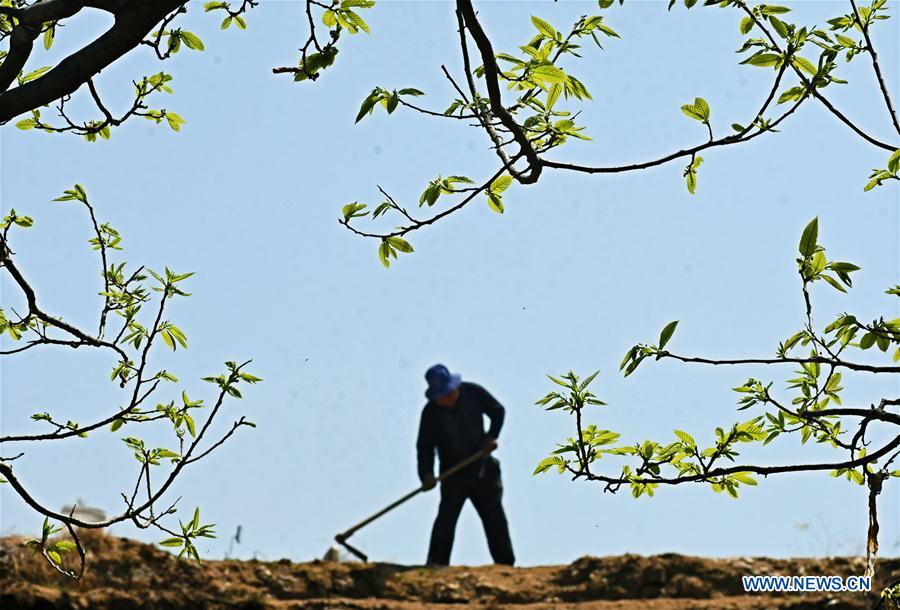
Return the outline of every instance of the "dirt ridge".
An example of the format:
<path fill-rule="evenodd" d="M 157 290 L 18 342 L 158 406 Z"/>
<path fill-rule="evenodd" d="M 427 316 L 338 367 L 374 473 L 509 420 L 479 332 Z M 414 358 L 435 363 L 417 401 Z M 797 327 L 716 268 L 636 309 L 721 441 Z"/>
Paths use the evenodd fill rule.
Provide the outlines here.
<path fill-rule="evenodd" d="M 854 610 L 866 608 L 866 598 L 855 593 L 744 595 L 741 585 L 741 575 L 862 575 L 864 567 L 862 558 L 824 558 L 798 559 L 734 558 L 712 559 L 674 554 L 583 557 L 568 565 L 515 568 L 501 566 L 453 567 L 438 570 L 390 564 L 234 560 L 195 562 L 177 559 L 155 546 L 124 538 L 92 534 L 85 539 L 90 568 L 81 582 L 74 582 L 58 574 L 22 546 L 23 538 L 0 538 L 0 608 L 34 610 L 185 610 L 189 609 L 230 610 L 317 610 L 434 609 L 535 610 L 566 608 L 585 610 L 689 610 L 811 609 Z M 900 559 L 881 559 L 874 585 L 875 590 L 900 577 Z"/>

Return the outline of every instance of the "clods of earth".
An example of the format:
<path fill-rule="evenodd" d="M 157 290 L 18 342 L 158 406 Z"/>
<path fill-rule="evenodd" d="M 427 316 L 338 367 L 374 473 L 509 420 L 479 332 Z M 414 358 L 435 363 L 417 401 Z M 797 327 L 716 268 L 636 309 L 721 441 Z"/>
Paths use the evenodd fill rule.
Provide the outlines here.
<path fill-rule="evenodd" d="M 583 557 L 568 565 L 528 567 L 479 566 L 436 569 L 388 564 L 235 560 L 196 562 L 178 559 L 155 546 L 93 532 L 85 540 L 89 564 L 83 579 L 76 582 L 62 576 L 23 546 L 24 537 L 0 538 L 0 608 L 7 610 L 387 610 L 461 610 L 471 608 L 486 610 L 781 610 L 862 610 L 875 604 L 859 593 L 822 593 L 744 594 L 740 580 L 743 575 L 862 575 L 865 566 L 861 558 L 811 558 L 799 559 L 731 558 L 712 559 L 679 555 Z M 881 559 L 873 590 L 900 578 L 900 559 Z"/>

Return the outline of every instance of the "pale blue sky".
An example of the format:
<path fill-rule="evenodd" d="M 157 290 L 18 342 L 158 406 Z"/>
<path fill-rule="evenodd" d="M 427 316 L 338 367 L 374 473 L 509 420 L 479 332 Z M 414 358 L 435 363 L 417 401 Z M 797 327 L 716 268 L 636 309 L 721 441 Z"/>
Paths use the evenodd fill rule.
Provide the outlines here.
<path fill-rule="evenodd" d="M 648 364 L 626 381 L 615 370 L 624 352 L 636 341 L 653 340 L 668 320 L 682 320 L 671 349 L 716 357 L 769 354 L 802 323 L 803 309 L 794 262 L 800 230 L 816 214 L 828 254 L 861 265 L 849 296 L 818 286 L 814 295 L 820 321 L 847 309 L 865 318 L 897 314 L 897 299 L 882 292 L 898 280 L 898 190 L 893 184 L 863 195 L 869 169 L 884 165 L 887 155 L 861 142 L 815 103 L 808 103 L 776 134 L 705 154 L 696 197 L 686 194 L 680 163 L 634 174 L 595 177 L 547 172 L 536 187 L 511 187 L 502 218 L 480 203 L 410 238 L 417 251 L 386 271 L 377 262 L 374 243 L 353 237 L 335 222 L 342 204 L 355 200 L 378 204 L 377 183 L 413 206 L 426 182 L 440 173 L 482 177 L 495 166 L 484 133 L 462 125 L 399 112 L 352 123 L 360 103 L 373 86 L 421 88 L 423 105 L 443 110 L 451 94 L 439 65 L 460 73 L 453 7 L 447 2 L 382 2 L 368 15 L 373 34 L 343 40 L 337 64 L 313 85 L 296 85 L 270 68 L 294 62 L 302 31 L 301 3 L 266 1 L 248 16 L 249 30 L 224 32 L 197 4 L 182 23 L 204 39 L 206 53 L 183 52 L 162 66 L 141 49 L 103 73 L 99 86 L 112 105 L 127 104 L 131 78 L 164 69 L 176 77 L 165 105 L 188 120 L 181 133 L 132 120 L 107 142 L 2 130 L 2 205 L 33 215 L 37 225 L 14 239 L 18 258 L 47 310 L 93 326 L 99 285 L 86 220 L 79 209 L 48 203 L 76 181 L 86 186 L 99 215 L 122 231 L 128 262 L 198 272 L 188 286 L 195 296 L 174 304 L 171 317 L 189 334 L 190 350 L 173 354 L 158 349 L 156 360 L 177 373 L 192 396 L 212 397 L 199 377 L 218 370 L 225 359 L 251 358 L 263 382 L 226 407 L 220 428 L 243 413 L 259 424 L 187 471 L 173 492 L 218 525 L 220 538 L 199 546 L 209 556 L 221 556 L 236 525 L 244 527 L 243 557 L 310 559 L 325 552 L 334 535 L 416 485 L 414 449 L 426 367 L 438 360 L 489 389 L 508 409 L 499 448 L 514 546 L 522 564 L 564 563 L 584 554 L 680 552 L 707 555 L 793 555 L 862 552 L 866 527 L 865 490 L 822 474 L 771 478 L 734 501 L 698 486 L 681 486 L 639 500 L 553 475 L 531 477 L 532 467 L 572 430 L 572 420 L 532 405 L 549 389 L 546 373 L 602 370 L 594 391 L 610 405 L 592 412 L 590 420 L 631 440 L 668 439 L 676 427 L 709 444 L 714 426 L 745 420 L 751 412 L 735 413 L 733 387 L 750 376 L 773 379 L 780 390 L 791 370 L 713 369 L 669 363 Z M 581 115 L 593 142 L 574 142 L 557 157 L 596 163 L 634 162 L 703 140 L 705 130 L 678 110 L 697 95 L 709 100 L 717 134 L 752 115 L 767 90 L 771 72 L 738 65 L 738 14 L 714 8 L 665 11 L 665 2 L 629 2 L 609 10 L 607 20 L 622 36 L 570 66 L 595 95 Z M 3 432 L 40 430 L 27 416 L 42 409 L 83 423 L 110 412 L 121 398 L 107 378 L 113 360 L 103 353 L 44 350 L 4 360 L 2 371 Z M 15 467 L 39 499 L 56 508 L 78 497 L 113 512 L 137 470 L 117 433 L 33 448 Z M 438 498 L 434 492 L 402 507 L 352 538 L 375 560 L 422 563 Z M 528 16 L 536 13 L 561 28 L 597 7 L 594 2 L 478 2 L 497 50 L 511 50 L 533 35 Z M 873 133 L 892 136 L 865 56 L 840 71 L 851 85 L 827 89 L 836 104 Z M 474 509 L 464 510 L 452 562 L 477 564 L 490 561 Z M 842 454 L 784 439 L 746 455 L 758 463 L 839 458 Z M 845 404 L 861 405 L 898 391 L 896 379 L 847 374 Z M 42 521 L 5 487 L 0 492 L 3 532 L 35 532 Z M 890 87 L 899 100 L 897 16 L 874 32 Z M 883 551 L 898 554 L 900 510 L 896 483 L 881 496 Z M 74 48 L 83 34 L 104 27 L 102 15 L 84 15 L 59 37 L 60 52 Z M 820 24 L 845 10 L 844 2 L 803 2 L 797 19 Z M 3 306 L 19 302 L 4 278 Z M 122 525 L 117 534 L 157 539 Z"/>

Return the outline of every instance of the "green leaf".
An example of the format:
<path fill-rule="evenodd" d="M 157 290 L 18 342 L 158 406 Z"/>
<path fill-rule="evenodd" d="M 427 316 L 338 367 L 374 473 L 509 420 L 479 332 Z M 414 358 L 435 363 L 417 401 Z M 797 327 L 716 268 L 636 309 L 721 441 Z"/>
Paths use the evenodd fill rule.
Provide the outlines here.
<path fill-rule="evenodd" d="M 370 28 L 363 18 L 355 12 L 351 10 L 344 10 L 343 13 L 346 17 L 348 21 L 352 23 L 355 29 L 361 30 L 367 33 L 370 33 Z M 354 34 L 356 33 L 352 28 L 348 28 L 349 31 Z M 343 2 L 343 7 L 347 6 L 347 2 Z"/>
<path fill-rule="evenodd" d="M 532 67 L 529 72 L 531 76 L 538 80 L 553 84 L 556 83 L 564 83 L 567 78 L 565 72 L 559 68 L 549 63 L 547 64 L 542 64 Z"/>
<path fill-rule="evenodd" d="M 779 65 L 782 60 L 782 56 L 772 53 L 760 53 L 750 57 L 742 62 L 740 63 L 761 67 L 771 67 Z"/>
<path fill-rule="evenodd" d="M 752 29 L 755 23 L 754 19 L 748 16 L 743 18 L 740 23 L 740 32 L 745 35 L 749 33 Z"/>
<path fill-rule="evenodd" d="M 76 544 L 72 541 L 64 541 L 59 541 L 53 544 L 52 548 L 56 551 L 65 553 L 73 550 L 76 548 Z"/>
<path fill-rule="evenodd" d="M 809 60 L 799 56 L 792 57 L 792 62 L 793 66 L 813 76 L 817 75 L 817 70 L 816 66 L 812 64 Z"/>
<path fill-rule="evenodd" d="M 565 468 L 566 460 L 562 457 L 558 455 L 554 455 L 543 459 L 539 462 L 534 471 L 533 476 L 544 472 L 555 466 L 561 471 Z"/>
<path fill-rule="evenodd" d="M 434 205 L 441 193 L 441 188 L 438 180 L 429 183 L 429 184 L 420 196 L 419 203 L 420 207 L 426 203 L 430 206 Z"/>
<path fill-rule="evenodd" d="M 702 98 L 697 97 L 695 100 L 694 104 L 686 104 L 681 107 L 682 112 L 689 117 L 702 122 L 707 123 L 710 117 L 710 109 L 708 103 Z"/>
<path fill-rule="evenodd" d="M 893 174 L 897 174 L 898 170 L 900 170 L 900 148 L 892 154 L 887 163 L 887 170 Z"/>
<path fill-rule="evenodd" d="M 708 104 L 704 98 L 697 97 L 694 104 L 695 108 L 699 110 L 705 121 L 708 121 L 710 117 L 710 108 Z"/>
<path fill-rule="evenodd" d="M 491 191 L 497 194 L 501 194 L 511 185 L 513 180 L 512 175 L 504 174 L 500 176 L 493 180 L 489 187 L 490 191 Z"/>
<path fill-rule="evenodd" d="M 753 479 L 750 473 L 744 472 L 739 472 L 734 474 L 730 476 L 743 484 L 754 486 L 758 485 L 757 484 L 757 480 Z"/>
<path fill-rule="evenodd" d="M 697 181 L 695 172 L 691 171 L 686 174 L 686 185 L 690 194 L 695 194 L 696 191 Z"/>
<path fill-rule="evenodd" d="M 371 114 L 376 103 L 381 100 L 382 94 L 381 96 L 382 91 L 378 88 L 376 88 L 365 98 L 357 115 L 355 121 L 357 123 L 368 114 Z"/>
<path fill-rule="evenodd" d="M 551 110 L 555 104 L 563 90 L 563 86 L 557 83 L 550 87 L 548 91 L 547 98 L 545 105 L 548 110 Z"/>
<path fill-rule="evenodd" d="M 181 538 L 175 537 L 171 537 L 166 539 L 159 543 L 161 546 L 170 547 L 181 547 L 185 541 Z"/>
<path fill-rule="evenodd" d="M 19 82 L 22 84 L 35 80 L 41 76 L 52 68 L 52 66 L 44 66 L 27 74 L 22 77 L 20 77 Z"/>
<path fill-rule="evenodd" d="M 399 103 L 399 96 L 395 93 L 393 93 L 387 97 L 386 108 L 388 114 L 392 114 L 397 107 Z"/>
<path fill-rule="evenodd" d="M 349 222 L 351 219 L 368 215 L 368 212 L 363 212 L 367 205 L 356 202 L 346 204 L 342 208 L 342 214 L 345 222 Z"/>
<path fill-rule="evenodd" d="M 696 171 L 703 161 L 703 157 L 697 156 L 689 165 L 685 172 L 686 185 L 690 194 L 695 195 L 697 183 L 697 175 Z"/>
<path fill-rule="evenodd" d="M 659 344 L 658 346 L 660 350 L 666 345 L 671 338 L 677 326 L 678 322 L 679 321 L 675 320 L 667 324 L 662 331 L 659 340 Z"/>
<path fill-rule="evenodd" d="M 55 201 L 66 201 L 77 200 L 83 202 L 87 202 L 87 198 L 86 193 L 81 185 L 75 184 L 73 188 L 64 191 L 65 194 L 52 200 Z"/>
<path fill-rule="evenodd" d="M 799 246 L 799 253 L 805 257 L 812 256 L 816 249 L 818 233 L 818 218 L 816 217 L 806 226 L 802 234 Z"/>
<path fill-rule="evenodd" d="M 861 350 L 866 350 L 872 347 L 875 343 L 877 336 L 873 333 L 867 332 L 862 338 L 859 342 L 859 346 Z"/>
<path fill-rule="evenodd" d="M 561 36 L 552 25 L 536 16 L 531 16 L 531 20 L 533 24 L 539 32 L 548 38 L 556 40 Z"/>
<path fill-rule="evenodd" d="M 387 242 L 395 249 L 401 252 L 406 253 L 411 253 L 414 251 L 412 246 L 405 240 L 399 237 L 388 237 Z"/>
<path fill-rule="evenodd" d="M 777 103 L 780 104 L 790 101 L 799 101 L 806 95 L 806 88 L 802 86 L 794 86 L 783 92 L 778 98 Z"/>
<path fill-rule="evenodd" d="M 194 50 L 203 51 L 205 48 L 203 43 L 199 37 L 193 33 L 188 31 L 182 30 L 180 33 L 180 37 L 187 47 Z"/>
<path fill-rule="evenodd" d="M 686 432 L 679 430 L 674 430 L 674 433 L 682 442 L 691 447 L 696 447 L 696 443 L 692 436 Z"/>
<path fill-rule="evenodd" d="M 392 251 L 389 243 L 385 239 L 379 246 L 378 250 L 378 254 L 381 264 L 387 269 L 390 265 L 390 256 Z"/>
<path fill-rule="evenodd" d="M 48 27 L 44 33 L 43 39 L 43 43 L 45 50 L 49 50 L 53 44 L 55 33 L 55 25 L 51 25 L 53 26 Z"/>
<path fill-rule="evenodd" d="M 187 343 L 185 334 L 180 329 L 173 325 L 170 325 L 168 329 L 169 334 L 183 347 L 185 348 L 187 347 Z"/>
<path fill-rule="evenodd" d="M 774 16 L 769 16 L 769 20 L 773 27 L 781 38 L 785 39 L 789 38 L 789 31 L 787 25 L 776 17 Z"/>
<path fill-rule="evenodd" d="M 819 250 L 814 253 L 811 263 L 812 265 L 812 270 L 814 274 L 819 274 L 825 269 L 827 261 L 823 251 Z"/>
<path fill-rule="evenodd" d="M 32 118 L 27 118 L 20 121 L 15 124 L 18 129 L 23 130 L 29 130 L 33 128 L 37 125 L 37 121 Z"/>
<path fill-rule="evenodd" d="M 179 115 L 175 113 L 170 111 L 165 111 L 165 117 L 171 129 L 175 131 L 180 131 L 180 125 L 185 123 L 185 120 Z"/>
<path fill-rule="evenodd" d="M 465 176 L 455 175 L 447 177 L 446 182 L 450 184 L 459 183 L 474 184 L 473 180 Z"/>
<path fill-rule="evenodd" d="M 501 197 L 492 191 L 490 189 L 487 193 L 488 199 L 488 204 L 490 209 L 495 212 L 499 214 L 504 214 L 504 206 Z"/>
<path fill-rule="evenodd" d="M 172 336 L 169 332 L 165 331 L 160 331 L 160 335 L 165 343 L 173 350 L 176 349 L 174 340 Z"/>
<path fill-rule="evenodd" d="M 821 277 L 828 283 L 836 289 L 842 292 L 847 293 L 846 289 L 836 280 L 832 277 L 824 273 Z"/>

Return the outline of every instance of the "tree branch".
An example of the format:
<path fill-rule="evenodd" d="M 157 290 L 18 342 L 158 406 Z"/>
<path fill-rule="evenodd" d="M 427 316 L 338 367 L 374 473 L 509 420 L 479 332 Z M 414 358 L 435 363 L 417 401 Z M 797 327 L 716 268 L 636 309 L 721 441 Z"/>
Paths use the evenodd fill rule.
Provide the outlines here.
<path fill-rule="evenodd" d="M 347 221 L 342 218 L 337 219 L 339 223 L 358 236 L 381 239 L 386 239 L 387 237 L 402 236 L 410 232 L 432 224 L 445 217 L 463 208 L 479 194 L 485 191 L 494 180 L 509 170 L 511 171 L 512 164 L 520 158 L 520 153 L 510 159 L 510 164 L 503 166 L 498 170 L 486 181 L 480 186 L 473 189 L 457 204 L 425 220 L 417 220 L 412 224 L 400 227 L 389 233 L 379 234 L 366 232 L 355 228 Z"/>
<path fill-rule="evenodd" d="M 749 472 L 764 476 L 775 474 L 829 470 L 851 469 L 866 465 L 878 460 L 889 453 L 900 445 L 900 434 L 892 440 L 876 451 L 861 457 L 837 463 L 820 463 L 774 466 L 737 465 L 725 468 L 716 468 L 702 474 L 674 478 L 658 477 L 626 479 L 601 475 L 591 475 L 581 474 L 591 480 L 597 480 L 611 484 L 625 484 L 633 482 L 644 484 L 659 484 L 674 485 L 691 482 L 706 482 L 712 478 L 744 472 Z"/>
<path fill-rule="evenodd" d="M 464 19 L 466 27 L 471 34 L 479 50 L 483 62 L 485 82 L 487 87 L 492 113 L 497 116 L 505 127 L 509 129 L 520 148 L 518 156 L 524 156 L 528 162 L 529 168 L 527 173 L 513 173 L 516 180 L 522 184 L 533 184 L 539 179 L 543 164 L 521 127 L 509 113 L 502 102 L 502 97 L 499 86 L 498 69 L 494 52 L 490 40 L 479 23 L 471 0 L 457 0 L 457 9 Z"/>
<path fill-rule="evenodd" d="M 645 169 L 661 165 L 678 158 L 687 157 L 694 157 L 697 153 L 710 148 L 735 144 L 749 141 L 772 129 L 793 113 L 805 100 L 800 99 L 791 108 L 775 121 L 770 124 L 767 130 L 761 129 L 750 134 L 746 130 L 741 133 L 728 136 L 674 152 L 653 160 L 626 165 L 616 166 L 590 166 L 546 160 L 542 161 L 545 167 L 568 170 L 592 174 L 620 173 Z"/>
<path fill-rule="evenodd" d="M 658 358 L 671 358 L 682 362 L 715 365 L 779 364 L 794 363 L 798 364 L 815 363 L 845 368 L 854 371 L 874 373 L 900 373 L 900 366 L 876 366 L 850 362 L 823 357 L 799 358 L 780 358 L 764 359 L 758 358 L 736 359 L 711 359 L 700 357 L 688 357 L 675 354 L 663 350 L 658 353 Z"/>
<path fill-rule="evenodd" d="M 38 305 L 35 293 L 13 262 L 4 242 L 0 248 L 0 264 L 8 271 L 25 295 L 29 309 L 29 313 L 51 326 L 55 327 L 72 335 L 85 344 L 98 347 L 105 347 L 113 350 L 124 360 L 128 359 L 127 354 L 117 345 L 90 335 L 71 325 L 42 311 Z"/>
<path fill-rule="evenodd" d="M 105 528 L 116 523 L 132 519 L 134 515 L 139 515 L 157 502 L 162 495 L 167 491 L 184 467 L 191 462 L 191 454 L 201 441 L 209 426 L 217 414 L 224 400 L 226 391 L 223 387 L 218 395 L 215 405 L 198 433 L 187 450 L 169 474 L 165 481 L 150 497 L 135 508 L 130 508 L 118 515 L 99 522 L 89 522 L 51 510 L 35 499 L 13 473 L 12 466 L 4 461 L 0 461 L 0 474 L 4 477 L 17 493 L 31 508 L 49 518 L 78 527 L 93 529 Z M 243 363 L 230 376 L 231 381 L 236 380 L 240 369 L 248 363 Z"/>
<path fill-rule="evenodd" d="M 866 133 L 836 108 L 818 90 L 797 67 L 792 64 L 792 68 L 811 95 L 819 101 L 842 122 L 849 127 L 858 135 L 871 144 L 880 148 L 890 151 L 895 151 L 898 147 L 880 141 Z M 743 1 L 735 2 L 754 22 L 766 36 L 779 53 L 784 53 L 774 37 L 765 25 Z"/>
<path fill-rule="evenodd" d="M 851 5 L 857 22 L 863 34 L 867 48 L 870 54 L 874 71 L 893 125 L 898 134 L 900 134 L 900 121 L 898 121 L 898 116 L 893 106 L 891 98 L 881 71 L 876 51 L 869 34 L 868 28 L 868 24 L 864 24 L 859 13 L 855 0 L 850 0 Z"/>
<path fill-rule="evenodd" d="M 27 111 L 50 103 L 74 92 L 103 69 L 139 45 L 144 38 L 161 19 L 188 0 L 156 0 L 149 2 L 131 0 L 117 3 L 101 3 L 115 9 L 115 21 L 112 27 L 92 42 L 67 57 L 51 70 L 39 78 L 0 94 L 0 125 Z M 62 4 L 68 4 L 67 0 L 56 0 Z M 40 6 L 50 2 L 41 2 L 32 6 Z M 9 56 L 0 69 L 5 68 Z M 85 3 L 75 2 L 76 7 Z"/>

